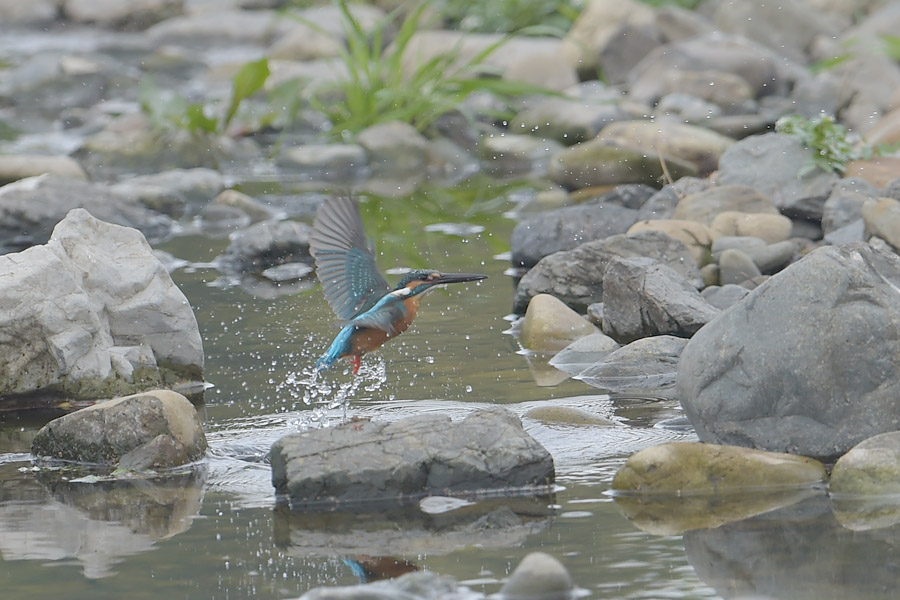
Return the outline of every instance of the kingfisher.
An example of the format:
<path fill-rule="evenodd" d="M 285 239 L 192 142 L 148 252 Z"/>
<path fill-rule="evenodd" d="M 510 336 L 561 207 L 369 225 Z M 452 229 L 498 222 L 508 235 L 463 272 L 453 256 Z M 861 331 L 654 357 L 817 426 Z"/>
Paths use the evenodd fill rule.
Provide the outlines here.
<path fill-rule="evenodd" d="M 392 289 L 377 267 L 373 240 L 367 240 L 357 202 L 349 197 L 341 196 L 327 199 L 318 210 L 310 239 L 310 251 L 315 260 L 317 274 L 329 305 L 343 322 L 343 326 L 326 353 L 317 360 L 316 370 L 328 369 L 341 358 L 350 357 L 354 375 L 358 373 L 362 356 L 379 348 L 386 342 L 407 330 L 417 315 L 420 301 L 425 293 L 441 285 L 484 280 L 488 275 L 469 273 L 448 273 L 427 269 L 409 271 Z"/>

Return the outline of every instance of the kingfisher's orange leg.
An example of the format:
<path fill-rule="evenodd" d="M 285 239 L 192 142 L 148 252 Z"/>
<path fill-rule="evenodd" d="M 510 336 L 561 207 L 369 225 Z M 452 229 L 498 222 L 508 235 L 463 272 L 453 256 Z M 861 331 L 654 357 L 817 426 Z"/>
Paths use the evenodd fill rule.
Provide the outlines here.
<path fill-rule="evenodd" d="M 353 375 L 357 375 L 359 370 L 361 366 L 361 356 L 355 354 L 351 356 L 351 362 L 353 366 Z"/>

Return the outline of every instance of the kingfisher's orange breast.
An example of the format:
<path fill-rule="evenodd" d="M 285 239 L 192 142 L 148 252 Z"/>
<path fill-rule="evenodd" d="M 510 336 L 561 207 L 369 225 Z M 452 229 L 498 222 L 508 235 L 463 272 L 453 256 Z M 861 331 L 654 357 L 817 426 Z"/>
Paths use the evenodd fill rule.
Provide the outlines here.
<path fill-rule="evenodd" d="M 385 342 L 394 337 L 398 336 L 407 330 L 412 323 L 416 316 L 419 306 L 420 296 L 414 296 L 404 300 L 403 303 L 406 309 L 406 315 L 399 320 L 393 323 L 396 333 L 392 335 L 383 330 L 375 328 L 366 328 L 358 330 L 353 336 L 351 341 L 352 345 L 352 355 L 362 356 L 362 355 L 380 348 Z"/>

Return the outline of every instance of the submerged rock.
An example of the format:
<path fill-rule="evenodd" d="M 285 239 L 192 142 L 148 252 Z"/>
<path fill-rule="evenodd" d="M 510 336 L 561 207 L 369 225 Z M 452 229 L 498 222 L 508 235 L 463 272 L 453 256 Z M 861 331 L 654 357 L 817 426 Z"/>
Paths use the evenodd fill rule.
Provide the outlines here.
<path fill-rule="evenodd" d="M 450 577 L 431 572 L 426 571 L 405 574 L 397 578 L 352 586 L 326 587 L 314 588 L 296 600 L 463 600 L 471 600 L 472 594 L 468 589 L 459 585 Z"/>
<path fill-rule="evenodd" d="M 186 464 L 202 457 L 207 447 L 206 439 L 196 410 L 184 396 L 168 390 L 156 390 L 102 402 L 55 419 L 43 427 L 34 438 L 32 445 L 32 455 L 73 462 L 101 464 L 131 470 L 164 469 Z"/>
<path fill-rule="evenodd" d="M 900 261 L 894 253 L 875 249 L 865 244 L 850 244 L 842 247 L 821 247 L 775 275 L 698 332 L 686 346 L 678 371 L 678 396 L 701 441 L 740 445 L 817 457 L 837 457 L 868 437 L 900 428 L 900 407 L 895 400 L 900 392 L 900 366 L 894 358 L 900 353 Z"/>
<path fill-rule="evenodd" d="M 675 381 L 679 358 L 687 342 L 685 338 L 663 335 L 640 339 L 608 354 L 599 361 L 576 375 L 575 379 L 581 380 L 592 386 L 614 392 L 641 391 L 657 391 L 672 387 Z"/>
<path fill-rule="evenodd" d="M 699 443 L 668 443 L 650 447 L 631 456 L 623 467 L 619 469 L 613 481 L 613 490 L 641 494 L 674 494 L 679 495 L 744 493 L 752 491 L 807 487 L 822 483 L 826 478 L 824 466 L 816 460 L 804 457 L 762 451 L 739 447 Z"/>
<path fill-rule="evenodd" d="M 556 298 L 547 294 L 540 294 L 531 299 L 522 324 L 520 342 L 525 348 L 539 352 L 556 352 L 564 348 L 575 340 L 599 332 L 596 327 Z"/>
<path fill-rule="evenodd" d="M 0 394 L 9 402 L 43 402 L 61 394 L 74 399 L 94 399 L 135 392 L 153 386 L 198 380 L 202 375 L 204 358 L 199 328 L 189 303 L 139 231 L 94 219 L 85 209 L 74 209 L 55 228 L 48 244 L 0 257 L 0 306 L 10 307 L 0 313 Z"/>
<path fill-rule="evenodd" d="M 351 421 L 336 427 L 289 435 L 276 442 L 271 449 L 272 481 L 277 493 L 287 497 L 292 506 L 301 506 L 350 502 L 375 507 L 381 502 L 416 500 L 428 494 L 456 495 L 487 490 L 503 491 L 524 488 L 545 489 L 554 479 L 553 457 L 523 429 L 520 420 L 508 410 L 496 407 L 473 412 L 462 421 L 453 422 L 445 415 L 425 414 L 390 423 L 370 421 Z"/>
<path fill-rule="evenodd" d="M 522 559 L 499 592 L 502 598 L 527 600 L 569 600 L 572 596 L 574 584 L 570 574 L 562 563 L 551 555 L 541 552 L 531 552 Z"/>
<path fill-rule="evenodd" d="M 548 363 L 552 366 L 571 375 L 578 374 L 620 347 L 617 342 L 605 334 L 598 332 L 576 340 L 557 353 Z"/>
<path fill-rule="evenodd" d="M 261 272 L 271 267 L 294 262 L 312 260 L 309 250 L 309 237 L 312 229 L 307 224 L 292 220 L 278 221 L 269 220 L 257 223 L 236 234 L 225 252 L 216 259 L 217 264 L 225 270 L 242 273 L 247 272 Z"/>

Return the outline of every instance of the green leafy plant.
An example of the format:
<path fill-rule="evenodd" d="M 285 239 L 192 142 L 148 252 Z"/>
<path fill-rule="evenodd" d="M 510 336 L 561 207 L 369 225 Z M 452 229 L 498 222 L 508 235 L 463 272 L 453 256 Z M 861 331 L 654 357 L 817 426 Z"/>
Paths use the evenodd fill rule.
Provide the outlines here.
<path fill-rule="evenodd" d="M 140 89 L 140 100 L 142 109 L 154 126 L 161 129 L 174 129 L 197 134 L 219 134 L 227 132 L 234 120 L 242 103 L 262 89 L 270 73 L 267 59 L 263 58 L 243 65 L 233 79 L 231 100 L 224 114 L 216 117 L 214 107 L 201 102 L 189 102 L 178 93 L 159 88 L 153 79 L 148 77 L 142 81 Z"/>
<path fill-rule="evenodd" d="M 821 116 L 809 119 L 800 115 L 791 115 L 780 119 L 776 124 L 776 131 L 795 136 L 813 152 L 811 162 L 798 173 L 799 178 L 817 168 L 830 172 L 844 173 L 848 162 L 854 160 L 868 158 L 873 155 L 873 149 L 860 141 L 855 141 L 846 128 L 829 116 Z"/>
<path fill-rule="evenodd" d="M 437 55 L 408 69 L 405 57 L 415 33 L 421 28 L 429 3 L 420 3 L 410 10 L 400 24 L 392 43 L 388 47 L 387 36 L 399 18 L 399 8 L 366 32 L 343 0 L 337 2 L 342 14 L 346 43 L 339 56 L 348 73 L 334 83 L 315 87 L 308 93 L 311 106 L 327 115 L 332 123 L 335 137 L 347 138 L 374 124 L 397 120 L 409 123 L 423 131 L 440 116 L 458 107 L 465 98 L 477 91 L 488 91 L 504 99 L 529 94 L 551 94 L 556 93 L 542 87 L 526 83 L 501 80 L 484 64 L 485 60 L 513 36 L 508 35 L 489 45 L 470 59 L 463 61 L 459 47 L 449 52 Z M 296 17 L 314 29 L 327 34 L 321 27 L 305 19 Z"/>
<path fill-rule="evenodd" d="M 468 31 L 495 33 L 510 33 L 537 25 L 555 28 L 562 32 L 567 31 L 578 16 L 583 6 L 583 0 L 506 0 L 491 2 L 485 2 L 481 0 L 440 0 L 434 5 L 448 26 Z"/>

